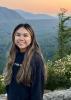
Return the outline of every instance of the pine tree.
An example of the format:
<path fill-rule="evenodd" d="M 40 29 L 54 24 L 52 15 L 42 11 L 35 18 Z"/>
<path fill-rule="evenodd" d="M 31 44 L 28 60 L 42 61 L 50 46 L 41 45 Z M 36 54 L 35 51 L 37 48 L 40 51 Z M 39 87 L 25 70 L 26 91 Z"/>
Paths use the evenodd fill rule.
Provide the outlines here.
<path fill-rule="evenodd" d="M 58 14 L 59 18 L 59 25 L 58 38 L 58 52 L 59 58 L 61 58 L 68 54 L 70 51 L 69 52 L 70 47 L 68 45 L 69 49 L 68 50 L 67 45 L 70 41 L 71 35 L 71 27 L 69 27 L 66 25 L 65 25 L 67 21 L 69 21 L 71 18 L 71 16 L 66 16 L 66 14 L 67 10 L 63 8 L 61 8 L 60 11 L 59 16 Z"/>

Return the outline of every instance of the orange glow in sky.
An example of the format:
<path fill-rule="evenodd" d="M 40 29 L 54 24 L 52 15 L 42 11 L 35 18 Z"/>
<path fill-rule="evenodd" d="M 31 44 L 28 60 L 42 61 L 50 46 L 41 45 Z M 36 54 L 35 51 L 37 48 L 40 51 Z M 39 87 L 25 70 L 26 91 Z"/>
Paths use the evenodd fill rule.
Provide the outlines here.
<path fill-rule="evenodd" d="M 6 7 L 14 9 L 22 9 L 22 10 L 31 12 L 36 13 L 49 13 L 54 14 L 58 12 L 60 8 L 64 8 L 68 10 L 69 13 L 71 13 L 71 0 L 0 0 L 0 6 Z"/>

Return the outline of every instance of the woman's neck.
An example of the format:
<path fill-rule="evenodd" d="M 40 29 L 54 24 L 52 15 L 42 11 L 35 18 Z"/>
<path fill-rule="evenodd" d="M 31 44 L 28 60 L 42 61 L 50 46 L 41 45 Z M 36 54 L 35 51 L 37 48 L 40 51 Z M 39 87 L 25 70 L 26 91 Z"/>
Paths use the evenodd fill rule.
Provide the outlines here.
<path fill-rule="evenodd" d="M 20 49 L 21 54 L 22 53 L 26 51 L 26 49 Z"/>

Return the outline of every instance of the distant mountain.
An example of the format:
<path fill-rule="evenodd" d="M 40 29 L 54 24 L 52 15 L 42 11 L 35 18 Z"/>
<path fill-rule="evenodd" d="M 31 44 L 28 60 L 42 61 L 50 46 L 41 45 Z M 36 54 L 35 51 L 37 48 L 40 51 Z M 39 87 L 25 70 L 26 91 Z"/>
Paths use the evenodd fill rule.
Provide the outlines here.
<path fill-rule="evenodd" d="M 58 45 L 57 47 L 58 43 L 57 40 L 58 34 L 59 22 L 58 18 L 45 14 L 34 14 L 20 10 L 9 9 L 5 7 L 0 7 L 0 59 L 1 57 L 0 62 L 0 71 L 1 73 L 1 68 L 3 68 L 6 60 L 6 56 L 9 48 L 11 46 L 10 42 L 11 44 L 12 35 L 11 37 L 13 30 L 16 26 L 17 25 L 21 23 L 28 23 L 33 27 L 34 31 L 35 34 L 38 42 L 39 43 L 42 50 L 43 54 L 46 59 L 52 59 L 52 58 L 55 54 L 58 48 L 57 49 Z M 69 25 L 71 28 L 71 21 L 67 22 L 66 21 L 66 25 Z"/>
<path fill-rule="evenodd" d="M 38 19 L 36 20 L 41 19 L 55 19 L 56 17 L 51 16 L 47 14 L 35 14 L 23 11 L 24 10 L 18 10 L 17 8 L 16 12 L 26 19 L 33 19 L 31 20 Z"/>
<path fill-rule="evenodd" d="M 56 52 L 57 48 L 57 39 L 56 41 L 57 34 L 57 30 L 58 20 L 55 18 L 51 16 L 44 14 L 35 14 L 29 13 L 19 10 L 19 11 L 6 8 L 7 7 L 0 7 L 0 59 L 1 57 L 0 62 L 0 71 L 1 73 L 4 66 L 5 66 L 7 54 L 8 50 L 11 45 L 10 42 L 11 44 L 12 35 L 11 37 L 14 28 L 20 23 L 25 23 L 25 22 L 30 24 L 33 27 L 37 40 L 39 43 L 42 49 L 44 55 L 46 59 L 51 59 L 55 52 Z"/>
<path fill-rule="evenodd" d="M 43 49 L 45 51 L 43 51 L 45 55 L 51 58 L 51 57 L 54 53 L 55 52 L 56 52 L 57 43 L 55 38 L 57 37 L 57 31 L 58 19 L 49 15 L 45 14 L 34 14 L 26 12 L 19 10 L 15 10 L 9 9 L 5 7 L 0 7 L 0 42 L 1 40 L 0 44 L 2 44 L 0 45 L 5 44 L 7 48 L 8 43 L 11 41 L 11 34 L 16 25 L 18 25 L 20 23 L 29 23 L 33 28 L 38 41 L 39 41 L 39 43 Z M 47 41 L 46 42 L 46 43 L 43 42 Z M 45 46 L 43 45 L 46 44 Z M 45 52 L 46 49 L 46 54 Z"/>
<path fill-rule="evenodd" d="M 9 21 L 16 20 L 21 20 L 25 18 L 22 18 L 20 14 L 19 14 L 15 11 L 11 9 L 9 9 L 5 7 L 0 7 L 0 21 L 7 21 L 11 20 Z"/>

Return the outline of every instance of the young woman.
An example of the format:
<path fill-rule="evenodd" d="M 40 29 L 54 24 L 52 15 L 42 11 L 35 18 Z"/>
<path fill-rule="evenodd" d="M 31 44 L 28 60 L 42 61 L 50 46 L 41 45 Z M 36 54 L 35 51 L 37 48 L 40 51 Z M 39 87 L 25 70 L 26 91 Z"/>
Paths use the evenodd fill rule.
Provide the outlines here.
<path fill-rule="evenodd" d="M 6 87 L 7 95 L 7 99 L 10 100 L 43 100 L 44 87 L 45 75 L 45 68 L 43 59 L 42 54 L 40 50 L 39 45 L 37 43 L 34 32 L 32 28 L 29 24 L 19 24 L 14 30 L 12 36 L 12 45 L 9 53 L 7 65 L 6 65 L 4 73 L 5 73 L 5 77 L 4 80 Z"/>

